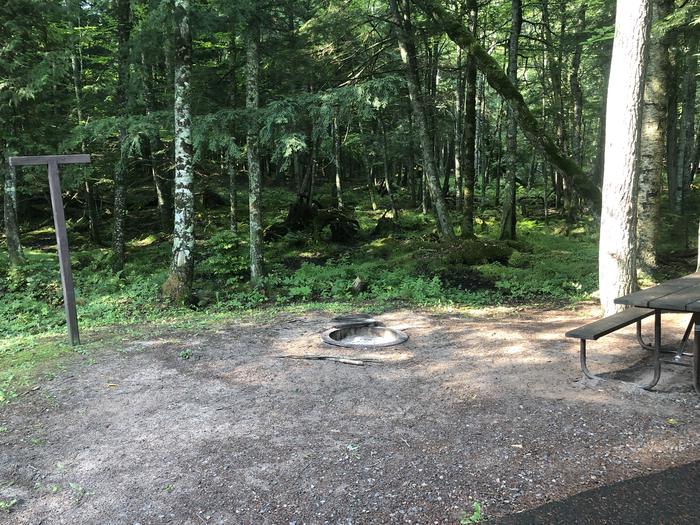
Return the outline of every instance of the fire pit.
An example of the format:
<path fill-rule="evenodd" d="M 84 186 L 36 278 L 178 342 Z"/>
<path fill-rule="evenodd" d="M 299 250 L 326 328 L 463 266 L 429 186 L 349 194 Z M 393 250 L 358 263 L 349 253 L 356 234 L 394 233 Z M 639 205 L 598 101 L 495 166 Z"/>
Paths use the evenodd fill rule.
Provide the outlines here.
<path fill-rule="evenodd" d="M 337 346 L 353 348 L 384 347 L 396 345 L 404 342 L 408 339 L 408 335 L 398 330 L 382 326 L 364 325 L 359 326 L 347 326 L 338 328 L 334 328 L 323 333 L 322 340 L 329 344 Z"/>

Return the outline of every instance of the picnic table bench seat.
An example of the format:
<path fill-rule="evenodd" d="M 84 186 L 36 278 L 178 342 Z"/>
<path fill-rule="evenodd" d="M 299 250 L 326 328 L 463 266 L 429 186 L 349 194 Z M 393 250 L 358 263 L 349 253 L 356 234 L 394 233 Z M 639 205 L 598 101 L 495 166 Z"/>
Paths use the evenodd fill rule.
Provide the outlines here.
<path fill-rule="evenodd" d="M 652 349 L 653 347 L 644 342 L 641 335 L 641 321 L 645 318 L 654 315 L 655 310 L 651 308 L 637 307 L 632 307 L 601 319 L 566 332 L 565 336 L 580 339 L 580 364 L 582 372 L 587 378 L 604 380 L 604 379 L 590 372 L 587 366 L 586 358 L 586 340 L 596 340 L 617 330 L 637 322 L 637 339 L 642 347 L 648 349 Z M 659 332 L 659 327 L 655 325 L 655 330 Z"/>
<path fill-rule="evenodd" d="M 632 307 L 591 323 L 579 327 L 566 333 L 566 337 L 570 337 L 585 340 L 596 340 L 617 330 L 639 321 L 654 314 L 654 309 L 638 307 Z"/>

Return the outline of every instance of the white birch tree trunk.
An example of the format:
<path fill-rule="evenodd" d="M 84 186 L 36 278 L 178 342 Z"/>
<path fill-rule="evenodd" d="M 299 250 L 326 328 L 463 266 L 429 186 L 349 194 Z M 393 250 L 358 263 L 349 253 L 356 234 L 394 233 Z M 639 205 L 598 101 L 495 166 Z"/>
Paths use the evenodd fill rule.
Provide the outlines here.
<path fill-rule="evenodd" d="M 257 288 L 262 284 L 263 268 L 262 218 L 261 209 L 261 175 L 258 142 L 257 110 L 259 105 L 259 95 L 258 91 L 260 56 L 259 52 L 260 38 L 260 31 L 259 22 L 254 13 L 248 23 L 246 66 L 246 109 L 252 114 L 247 134 L 247 153 L 249 184 L 250 270 L 251 283 Z"/>
<path fill-rule="evenodd" d="M 174 78 L 175 184 L 174 206 L 173 255 L 169 277 L 163 286 L 163 295 L 177 302 L 185 302 L 191 297 L 194 263 L 194 223 L 193 154 L 191 124 L 191 95 L 192 43 L 189 23 L 190 7 L 190 0 L 175 0 L 175 74 Z"/>
<path fill-rule="evenodd" d="M 638 155 L 641 120 L 642 83 L 644 75 L 645 50 L 648 40 L 650 20 L 650 0 L 625 0 L 617 3 L 613 50 L 607 98 L 605 162 L 602 196 L 602 204 L 599 251 L 600 302 L 605 315 L 610 315 L 621 308 L 613 302 L 615 298 L 632 292 L 637 288 L 636 275 L 636 206 Z"/>
<path fill-rule="evenodd" d="M 0 162 L 4 163 L 1 170 L 5 173 L 4 182 L 3 205 L 4 223 L 8 253 L 11 266 L 17 266 L 24 263 L 24 257 L 20 241 L 17 213 L 16 180 L 16 173 L 15 168 L 7 165 L 7 159 L 0 157 Z"/>

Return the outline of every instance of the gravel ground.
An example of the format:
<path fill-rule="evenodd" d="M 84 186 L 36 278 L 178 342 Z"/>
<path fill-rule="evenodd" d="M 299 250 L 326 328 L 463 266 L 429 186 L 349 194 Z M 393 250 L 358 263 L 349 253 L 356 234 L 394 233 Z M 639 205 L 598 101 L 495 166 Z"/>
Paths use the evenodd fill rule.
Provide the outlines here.
<path fill-rule="evenodd" d="M 369 351 L 331 347 L 320 342 L 319 335 L 332 325 L 330 314 L 276 315 L 264 322 L 248 320 L 190 333 L 182 331 L 146 340 L 125 340 L 120 347 L 76 358 L 65 371 L 16 402 L 0 408 L 0 500 L 18 500 L 9 513 L 0 517 L 9 524 L 161 524 L 241 523 L 280 524 L 455 523 L 478 500 L 491 521 L 590 489 L 700 460 L 700 399 L 692 390 L 689 368 L 667 366 L 656 392 L 645 392 L 624 383 L 580 380 L 576 342 L 562 336 L 569 329 L 595 318 L 595 309 L 586 306 L 574 311 L 544 310 L 494 311 L 476 316 L 402 310 L 377 316 L 388 326 L 405 330 L 411 338 L 403 345 Z M 636 345 L 633 326 L 589 345 L 593 370 L 620 370 L 628 378 L 645 376 L 649 371 L 639 366 L 648 355 Z M 275 358 L 292 354 L 330 355 L 373 360 L 364 367 L 329 361 Z M 666 334 L 682 333 L 685 317 L 664 317 Z"/>

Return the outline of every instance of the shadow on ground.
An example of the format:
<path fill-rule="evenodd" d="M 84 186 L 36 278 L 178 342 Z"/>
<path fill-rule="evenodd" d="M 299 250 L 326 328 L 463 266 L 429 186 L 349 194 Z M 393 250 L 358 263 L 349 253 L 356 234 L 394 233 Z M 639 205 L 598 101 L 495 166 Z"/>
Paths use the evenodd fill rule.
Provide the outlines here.
<path fill-rule="evenodd" d="M 698 486 L 700 486 L 700 460 L 688 464 L 645 476 L 641 476 L 580 493 L 560 501 L 553 502 L 519 514 L 508 516 L 494 522 L 498 525 L 549 525 L 556 524 L 579 525 L 649 525 L 653 524 L 694 525 L 700 523 L 700 505 L 698 505 Z"/>
<path fill-rule="evenodd" d="M 581 381 L 576 343 L 562 334 L 596 316 L 593 307 L 577 311 L 511 310 L 484 317 L 448 313 L 397 311 L 377 316 L 384 324 L 405 330 L 411 338 L 403 345 L 370 351 L 337 348 L 321 343 L 320 334 L 331 325 L 330 314 L 319 313 L 275 315 L 264 321 L 243 319 L 205 329 L 196 328 L 139 339 L 127 338 L 114 349 L 75 358 L 65 371 L 0 411 L 0 501 L 15 502 L 6 523 L 147 524 L 323 524 L 457 523 L 476 500 L 492 520 L 595 488 L 700 460 L 699 399 L 693 392 L 688 368 L 666 367 L 658 391 L 648 392 L 617 382 Z M 649 355 L 636 344 L 633 328 L 601 339 L 590 347 L 591 367 L 599 373 L 629 368 Z M 366 366 L 279 358 L 293 353 L 376 359 Z M 685 319 L 664 318 L 669 336 L 683 331 Z"/>

